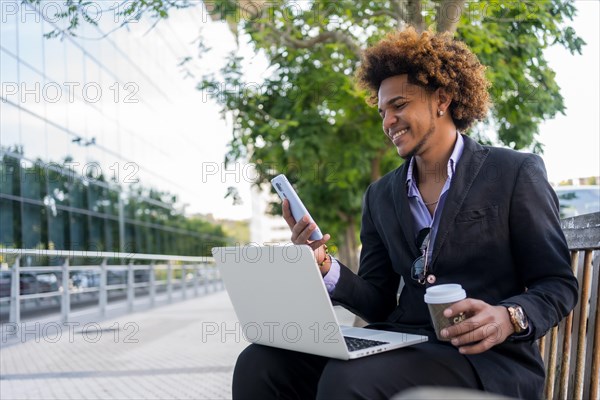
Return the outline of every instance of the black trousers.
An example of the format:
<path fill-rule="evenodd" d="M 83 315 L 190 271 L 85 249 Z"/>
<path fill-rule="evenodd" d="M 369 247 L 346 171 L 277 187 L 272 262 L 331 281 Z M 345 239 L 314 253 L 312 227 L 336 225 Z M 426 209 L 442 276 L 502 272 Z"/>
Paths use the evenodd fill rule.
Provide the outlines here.
<path fill-rule="evenodd" d="M 481 389 L 478 377 L 468 360 L 453 347 L 437 343 L 423 343 L 409 347 L 348 361 L 338 360 L 259 345 L 250 345 L 240 355 L 235 366 L 232 391 L 234 399 L 386 399 L 408 388 L 419 386 L 442 386 Z"/>

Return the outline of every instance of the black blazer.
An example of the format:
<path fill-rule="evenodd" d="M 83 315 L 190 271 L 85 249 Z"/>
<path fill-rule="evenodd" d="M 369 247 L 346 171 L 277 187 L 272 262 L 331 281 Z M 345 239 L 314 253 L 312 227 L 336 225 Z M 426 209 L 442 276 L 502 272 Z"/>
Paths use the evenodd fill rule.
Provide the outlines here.
<path fill-rule="evenodd" d="M 547 181 L 544 164 L 540 157 L 505 149 L 482 146 L 464 135 L 464 150 L 456 169 L 442 213 L 429 270 L 436 276 L 436 284 L 460 283 L 469 297 L 482 300 L 493 305 L 513 303 L 523 307 L 532 328 L 531 335 L 524 339 L 505 342 L 479 355 L 467 356 L 477 372 L 485 390 L 522 398 L 541 398 L 545 374 L 542 361 L 535 341 L 561 320 L 577 303 L 578 283 L 571 270 L 569 251 L 559 223 L 558 199 Z M 362 248 L 358 276 L 342 265 L 340 278 L 332 295 L 333 302 L 343 305 L 369 322 L 393 329 L 427 334 L 431 341 L 436 341 L 429 315 L 424 299 L 425 287 L 410 278 L 411 263 L 420 255 L 415 243 L 415 234 L 406 191 L 407 162 L 368 187 L 364 197 L 361 233 Z M 401 275 L 406 283 L 397 302 L 397 293 Z"/>

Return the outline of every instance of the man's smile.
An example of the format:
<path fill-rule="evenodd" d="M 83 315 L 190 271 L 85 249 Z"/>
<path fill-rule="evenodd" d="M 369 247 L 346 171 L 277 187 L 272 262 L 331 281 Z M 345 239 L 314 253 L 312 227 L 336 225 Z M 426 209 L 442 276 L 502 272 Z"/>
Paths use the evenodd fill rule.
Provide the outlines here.
<path fill-rule="evenodd" d="M 392 141 L 395 145 L 398 139 L 409 131 L 409 128 L 404 128 L 402 129 L 394 132 L 390 132 L 390 135 L 389 135 Z"/>

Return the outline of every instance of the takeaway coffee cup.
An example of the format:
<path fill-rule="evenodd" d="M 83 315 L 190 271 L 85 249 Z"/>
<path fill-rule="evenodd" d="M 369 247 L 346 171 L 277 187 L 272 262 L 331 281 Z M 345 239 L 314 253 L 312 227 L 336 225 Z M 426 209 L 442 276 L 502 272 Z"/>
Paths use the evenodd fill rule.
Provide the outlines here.
<path fill-rule="evenodd" d="M 458 323 L 465 319 L 465 316 L 462 312 L 460 315 L 448 318 L 443 315 L 444 310 L 456 302 L 466 298 L 466 293 L 460 284 L 442 284 L 427 288 L 424 297 L 425 303 L 427 303 L 437 337 L 440 341 L 448 341 L 448 339 L 441 337 L 440 333 L 443 329 Z"/>

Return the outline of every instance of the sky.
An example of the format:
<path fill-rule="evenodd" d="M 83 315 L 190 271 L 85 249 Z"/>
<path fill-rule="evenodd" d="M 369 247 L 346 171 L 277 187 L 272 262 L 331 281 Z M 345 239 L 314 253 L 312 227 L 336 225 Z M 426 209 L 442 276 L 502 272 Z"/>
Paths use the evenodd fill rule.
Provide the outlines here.
<path fill-rule="evenodd" d="M 600 39 L 599 23 L 600 19 L 600 2 L 594 0 L 576 1 L 578 13 L 572 25 L 576 31 L 587 43 L 581 55 L 572 56 L 568 51 L 557 45 L 546 50 L 547 61 L 556 73 L 556 78 L 565 101 L 566 115 L 560 114 L 553 119 L 543 122 L 540 127 L 540 140 L 545 146 L 543 158 L 546 164 L 549 180 L 555 182 L 571 178 L 594 176 L 600 175 L 600 67 L 599 59 Z"/>

